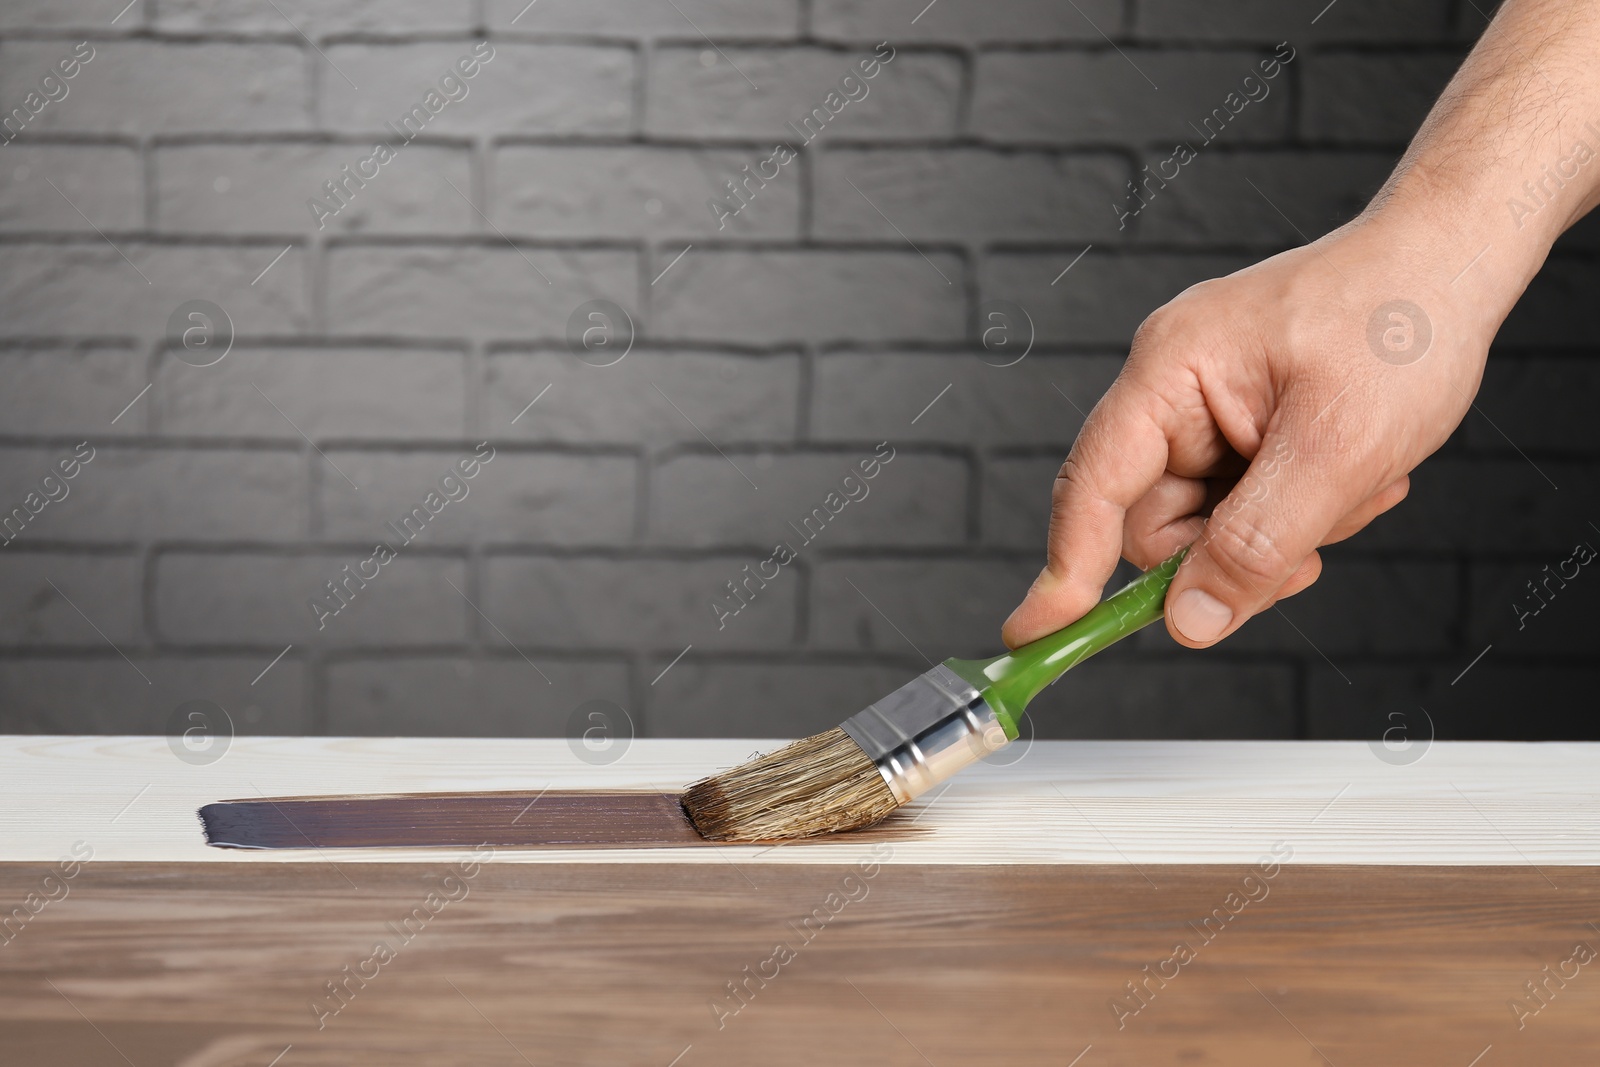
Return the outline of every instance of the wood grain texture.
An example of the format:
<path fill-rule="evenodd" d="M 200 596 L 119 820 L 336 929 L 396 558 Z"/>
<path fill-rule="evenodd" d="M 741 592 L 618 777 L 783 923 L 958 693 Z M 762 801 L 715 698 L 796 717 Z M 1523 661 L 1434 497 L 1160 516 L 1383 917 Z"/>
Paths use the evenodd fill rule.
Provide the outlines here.
<path fill-rule="evenodd" d="M 1009 767 L 978 765 L 894 817 L 923 831 L 897 848 L 896 862 L 937 864 L 1172 863 L 1252 863 L 1274 840 L 1294 841 L 1296 863 L 1547 865 L 1600 863 L 1600 744 L 1436 742 L 1415 764 L 1387 765 L 1362 742 L 1045 742 L 1003 754 L 1020 759 Z M 614 764 L 593 767 L 577 758 L 564 740 L 236 738 L 221 760 L 200 767 L 176 759 L 163 738 L 0 737 L 0 860 L 54 861 L 73 840 L 89 841 L 100 860 L 239 862 L 241 857 L 204 845 L 195 811 L 213 800 L 255 796 L 564 789 L 676 791 L 687 782 L 738 763 L 770 740 L 639 740 Z M 770 850 L 762 846 L 602 852 L 507 851 L 499 858 L 511 862 L 691 863 L 849 863 L 868 854 L 869 844 L 822 840 Z M 428 850 L 326 850 L 339 863 L 433 861 Z M 250 862 L 296 862 L 293 854 L 270 854 Z"/>
<path fill-rule="evenodd" d="M 1247 870 L 1222 866 L 1145 868 L 1074 865 L 932 866 L 887 862 L 868 880 L 852 865 L 483 864 L 464 894 L 401 944 L 393 929 L 439 886 L 448 862 L 340 866 L 308 860 L 290 864 L 92 864 L 0 954 L 0 1045 L 5 1063 L 90 1067 L 105 1064 L 263 1067 L 292 1043 L 280 1067 L 342 1067 L 352 1063 L 452 1065 L 578 1064 L 703 1065 L 1066 1065 L 1091 1044 L 1078 1067 L 1373 1065 L 1465 1067 L 1492 1044 L 1479 1066 L 1589 1064 L 1600 1038 L 1600 962 L 1584 968 L 1520 1029 L 1508 1004 L 1541 969 L 1567 958 L 1575 942 L 1600 943 L 1588 920 L 1600 913 L 1600 869 L 1547 868 L 1554 890 L 1531 868 L 1286 867 L 1120 1029 L 1110 1002 L 1155 965 L 1240 886 Z M 399 948 L 330 1016 L 325 984 L 369 958 L 379 940 Z M 866 889 L 803 940 L 793 925 L 843 891 L 852 873 Z M 10 899 L 35 887 L 37 868 L 0 865 L 0 892 Z M 772 975 L 731 1015 L 727 983 L 746 978 L 745 967 Z M 793 947 L 792 960 L 763 968 L 780 942 Z"/>
<path fill-rule="evenodd" d="M 222 797 L 555 788 L 668 790 L 749 755 L 752 742 L 639 741 L 613 766 L 583 765 L 562 742 L 240 738 L 216 764 L 186 765 L 158 738 L 0 738 L 0 1061 L 19 1064 L 220 1067 L 374 1064 L 891 1065 L 1105 1067 L 1389 1064 L 1452 1067 L 1588 1063 L 1600 1044 L 1600 961 L 1571 962 L 1600 944 L 1600 822 L 1593 745 L 1437 744 L 1413 765 L 1387 765 L 1360 743 L 1061 743 L 1036 745 L 1012 768 L 983 767 L 898 817 L 917 831 L 899 838 L 763 847 L 582 850 L 337 849 L 266 854 L 206 848 L 194 810 Z"/>

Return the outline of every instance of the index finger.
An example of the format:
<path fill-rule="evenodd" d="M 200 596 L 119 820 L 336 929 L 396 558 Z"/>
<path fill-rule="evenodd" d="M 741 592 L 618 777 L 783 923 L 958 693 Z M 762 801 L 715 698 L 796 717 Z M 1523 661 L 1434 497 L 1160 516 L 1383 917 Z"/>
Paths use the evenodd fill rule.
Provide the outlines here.
<path fill-rule="evenodd" d="M 1118 378 L 1090 414 L 1053 485 L 1046 565 L 1023 601 L 1002 627 L 1002 639 L 1013 648 L 1048 634 L 1077 619 L 1095 605 L 1120 558 L 1127 510 L 1150 490 L 1164 472 L 1169 454 L 1167 434 L 1158 417 L 1159 402 L 1141 385 L 1125 375 Z"/>

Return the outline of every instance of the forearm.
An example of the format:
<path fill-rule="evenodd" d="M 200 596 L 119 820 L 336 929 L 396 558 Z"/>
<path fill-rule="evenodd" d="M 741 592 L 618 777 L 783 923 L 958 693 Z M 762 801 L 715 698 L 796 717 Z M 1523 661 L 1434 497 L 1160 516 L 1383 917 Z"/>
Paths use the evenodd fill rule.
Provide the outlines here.
<path fill-rule="evenodd" d="M 1491 336 L 1539 269 L 1556 237 L 1600 202 L 1600 3 L 1595 0 L 1508 0 L 1441 97 L 1368 213 L 1368 218 L 1397 222 L 1404 239 L 1417 241 L 1416 253 L 1429 259 L 1428 288 L 1445 297 Z"/>

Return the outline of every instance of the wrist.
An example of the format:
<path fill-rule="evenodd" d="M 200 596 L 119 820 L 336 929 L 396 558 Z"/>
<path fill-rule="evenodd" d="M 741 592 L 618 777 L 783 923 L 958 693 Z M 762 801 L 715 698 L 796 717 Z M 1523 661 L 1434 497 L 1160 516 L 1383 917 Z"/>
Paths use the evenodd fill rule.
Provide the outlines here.
<path fill-rule="evenodd" d="M 1379 247 L 1403 263 L 1419 294 L 1417 303 L 1436 308 L 1438 317 L 1455 325 L 1458 339 L 1484 350 L 1543 264 L 1555 239 L 1568 223 L 1554 203 L 1542 212 L 1515 219 L 1504 195 L 1507 183 L 1503 176 L 1486 176 L 1467 185 L 1419 166 L 1400 170 L 1356 223 L 1371 232 Z"/>

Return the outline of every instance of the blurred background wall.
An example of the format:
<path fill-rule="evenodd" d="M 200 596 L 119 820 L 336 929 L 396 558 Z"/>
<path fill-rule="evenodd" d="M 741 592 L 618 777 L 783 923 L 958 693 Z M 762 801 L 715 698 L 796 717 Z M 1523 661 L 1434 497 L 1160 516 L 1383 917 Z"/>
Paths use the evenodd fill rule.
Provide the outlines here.
<path fill-rule="evenodd" d="M 583 729 L 585 707 L 623 708 L 640 735 L 799 735 L 825 728 L 945 655 L 999 652 L 998 626 L 1042 564 L 1051 481 L 1086 412 L 1113 378 L 1140 319 L 1185 286 L 1319 236 L 1360 209 L 1487 18 L 1474 0 L 1075 0 L 460 0 L 397 2 L 16 0 L 0 6 L 0 108 L 13 113 L 0 165 L 0 508 L 24 507 L 0 549 L 0 730 L 159 733 L 192 700 L 225 708 L 240 733 L 540 735 Z M 1591 737 L 1599 579 L 1585 572 L 1519 629 L 1515 603 L 1580 541 L 1596 544 L 1596 227 L 1565 239 L 1503 333 L 1476 408 L 1397 510 L 1328 555 L 1323 579 L 1212 652 L 1187 652 L 1153 630 L 1080 669 L 1034 706 L 1039 737 L 1368 737 L 1395 726 L 1452 737 Z M 801 521 L 885 442 L 893 458 L 806 543 Z M 1198 156 L 1134 213 L 1126 184 L 1184 140 Z M 781 541 L 797 553 L 733 615 L 727 585 L 763 568 Z M 1227 122 L 1204 124 L 1253 73 L 1262 86 Z M 745 165 L 771 179 L 727 191 Z M 871 56 L 875 75 L 832 90 Z M 1260 62 L 1293 54 L 1264 82 Z"/>

